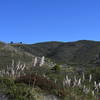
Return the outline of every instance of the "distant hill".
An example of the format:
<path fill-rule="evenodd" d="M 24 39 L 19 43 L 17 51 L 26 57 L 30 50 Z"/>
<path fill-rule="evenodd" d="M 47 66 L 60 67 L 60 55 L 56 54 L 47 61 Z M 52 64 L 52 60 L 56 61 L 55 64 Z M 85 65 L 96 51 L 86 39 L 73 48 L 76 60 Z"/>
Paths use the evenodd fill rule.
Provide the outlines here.
<path fill-rule="evenodd" d="M 79 40 L 81 41 L 69 42 L 59 42 L 55 41 L 49 42 L 44 42 L 33 44 L 13 44 L 9 45 L 17 49 L 18 50 L 22 51 L 27 52 L 35 56 L 44 56 L 60 64 L 66 64 L 73 65 L 75 66 L 76 65 L 89 66 L 93 65 L 91 66 L 100 66 L 100 42 L 96 41 L 84 40 Z"/>
<path fill-rule="evenodd" d="M 53 61 L 59 64 L 65 64 L 73 66 L 95 66 L 99 67 L 100 65 L 100 42 L 96 41 L 83 40 L 72 42 L 59 42 L 55 41 L 49 42 L 44 42 L 33 44 L 13 44 L 9 44 L 1 42 L 0 43 L 0 68 L 8 66 L 11 66 L 12 60 L 14 60 L 16 64 L 18 61 L 22 61 L 20 62 L 23 63 L 27 64 L 27 66 L 31 66 L 30 65 L 35 56 L 41 57 L 44 56 Z"/>

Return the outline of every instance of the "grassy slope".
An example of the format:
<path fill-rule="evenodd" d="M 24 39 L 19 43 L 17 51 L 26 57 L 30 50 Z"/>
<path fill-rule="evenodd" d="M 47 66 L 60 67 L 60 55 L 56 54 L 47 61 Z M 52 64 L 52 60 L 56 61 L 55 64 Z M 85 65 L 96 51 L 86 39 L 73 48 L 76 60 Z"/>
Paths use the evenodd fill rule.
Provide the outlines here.
<path fill-rule="evenodd" d="M 4 67 L 11 66 L 12 62 L 12 60 L 14 60 L 16 64 L 18 61 L 21 61 L 21 63 L 26 63 L 27 65 L 31 63 L 33 56 L 25 52 L 22 52 L 18 50 L 7 44 L 0 42 L 0 68 Z"/>
<path fill-rule="evenodd" d="M 23 51 L 25 51 L 34 55 L 39 56 L 45 56 L 57 62 L 58 63 L 76 64 L 80 65 L 79 64 L 85 65 L 92 64 L 92 66 L 95 62 L 98 67 L 100 64 L 99 64 L 100 62 L 98 56 L 99 58 L 100 52 L 100 42 L 91 41 L 81 40 L 83 41 L 69 42 L 66 43 L 62 42 L 46 42 L 28 45 L 28 44 L 19 45 L 13 44 L 12 46 L 17 48 Z"/>
<path fill-rule="evenodd" d="M 23 63 L 30 63 L 32 60 L 32 56 L 45 56 L 50 59 L 60 64 L 65 63 L 69 64 L 70 65 L 80 65 L 89 66 L 93 66 L 95 65 L 99 67 L 100 65 L 100 42 L 89 41 L 83 40 L 84 41 L 68 42 L 67 43 L 61 42 L 46 42 L 34 44 L 8 44 L 10 45 L 0 42 L 0 65 L 1 67 L 6 66 L 11 64 L 12 59 L 14 59 L 17 63 L 20 59 Z"/>

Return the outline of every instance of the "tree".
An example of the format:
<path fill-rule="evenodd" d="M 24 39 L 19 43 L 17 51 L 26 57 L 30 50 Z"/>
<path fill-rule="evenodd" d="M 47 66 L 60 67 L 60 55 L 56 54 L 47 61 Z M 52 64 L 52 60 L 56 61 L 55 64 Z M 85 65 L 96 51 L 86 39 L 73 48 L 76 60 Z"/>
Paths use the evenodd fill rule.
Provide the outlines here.
<path fill-rule="evenodd" d="M 22 44 L 22 42 L 19 43 Z"/>
<path fill-rule="evenodd" d="M 13 44 L 13 41 L 11 41 L 10 44 Z"/>
<path fill-rule="evenodd" d="M 59 72 L 61 69 L 59 65 L 55 65 L 52 69 L 53 70 L 56 72 Z"/>

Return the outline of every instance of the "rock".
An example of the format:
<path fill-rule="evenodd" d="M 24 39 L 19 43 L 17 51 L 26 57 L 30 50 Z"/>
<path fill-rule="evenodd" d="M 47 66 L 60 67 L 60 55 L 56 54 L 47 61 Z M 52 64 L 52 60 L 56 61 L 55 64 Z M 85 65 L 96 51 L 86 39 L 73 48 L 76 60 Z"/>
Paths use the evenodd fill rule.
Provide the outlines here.
<path fill-rule="evenodd" d="M 44 100 L 61 100 L 59 98 L 53 95 L 45 95 L 44 98 Z"/>
<path fill-rule="evenodd" d="M 8 100 L 8 97 L 4 94 L 0 93 L 0 100 Z"/>

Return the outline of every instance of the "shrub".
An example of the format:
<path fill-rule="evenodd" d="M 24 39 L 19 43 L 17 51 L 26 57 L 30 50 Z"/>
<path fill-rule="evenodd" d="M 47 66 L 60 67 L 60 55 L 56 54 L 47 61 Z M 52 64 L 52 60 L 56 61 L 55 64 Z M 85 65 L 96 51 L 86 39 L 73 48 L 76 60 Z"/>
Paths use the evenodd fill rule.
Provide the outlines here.
<path fill-rule="evenodd" d="M 55 65 L 52 69 L 53 70 L 56 72 L 60 72 L 61 69 L 59 65 Z"/>

